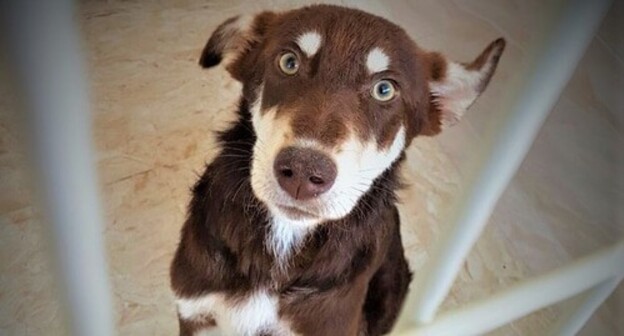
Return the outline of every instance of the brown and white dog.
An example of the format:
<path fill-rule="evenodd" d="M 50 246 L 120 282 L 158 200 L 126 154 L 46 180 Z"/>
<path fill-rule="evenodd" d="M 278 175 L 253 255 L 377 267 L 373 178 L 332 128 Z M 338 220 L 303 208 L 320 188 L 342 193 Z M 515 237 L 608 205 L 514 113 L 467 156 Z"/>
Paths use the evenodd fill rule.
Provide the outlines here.
<path fill-rule="evenodd" d="M 422 50 L 399 27 L 379 17 L 357 10 L 333 6 L 319 5 L 281 13 L 264 12 L 252 17 L 234 17 L 221 24 L 209 39 L 199 62 L 205 69 L 223 62 L 231 75 L 243 85 L 236 123 L 218 135 L 222 150 L 196 183 L 178 248 L 171 267 L 171 280 L 176 299 L 181 335 L 198 335 L 216 325 L 225 335 L 381 335 L 390 331 L 400 310 L 411 278 L 401 241 L 395 191 L 399 188 L 398 171 L 406 148 L 417 135 L 432 136 L 458 121 L 488 84 L 506 43 L 501 38 L 493 42 L 472 62 L 463 64 L 450 61 L 440 54 Z"/>

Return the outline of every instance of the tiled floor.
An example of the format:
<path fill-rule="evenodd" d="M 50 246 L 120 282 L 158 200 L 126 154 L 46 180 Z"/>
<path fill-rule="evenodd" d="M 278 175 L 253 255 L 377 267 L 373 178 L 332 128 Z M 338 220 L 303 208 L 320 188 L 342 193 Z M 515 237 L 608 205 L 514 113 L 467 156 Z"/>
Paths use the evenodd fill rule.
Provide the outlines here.
<path fill-rule="evenodd" d="M 168 2 L 87 1 L 80 4 L 78 15 L 83 28 L 92 84 L 95 118 L 94 132 L 106 219 L 105 235 L 119 334 L 124 335 L 172 335 L 176 329 L 175 313 L 168 284 L 168 265 L 175 247 L 191 185 L 215 147 L 211 132 L 227 121 L 239 87 L 221 70 L 200 71 L 196 63 L 202 45 L 218 23 L 235 14 L 300 6 L 306 1 L 188 1 Z M 624 72 L 624 1 L 616 2 L 511 185 L 507 189 L 490 220 L 490 224 L 471 253 L 443 309 L 447 309 L 491 293 L 523 279 L 551 269 L 615 241 L 624 235 Z M 417 273 L 439 233 L 445 211 L 461 187 L 471 159 L 494 115 L 505 112 L 504 98 L 517 87 L 517 75 L 527 70 L 527 54 L 538 42 L 559 8 L 561 1 L 482 0 L 478 1 L 344 1 L 333 2 L 356 6 L 389 18 L 401 25 L 425 48 L 440 50 L 458 60 L 470 60 L 492 39 L 503 35 L 510 42 L 494 80 L 463 123 L 435 139 L 419 138 L 410 149 L 405 174 L 411 186 L 402 193 L 404 234 L 412 266 Z M 12 92 L 6 71 L 0 71 L 0 335 L 63 335 L 62 314 L 54 286 L 45 241 L 46 230 L 33 203 L 33 187 L 26 170 Z M 622 285 L 584 329 L 582 335 L 624 335 L 624 290 Z M 542 335 L 560 312 L 561 305 L 537 313 L 495 331 L 491 335 Z"/>

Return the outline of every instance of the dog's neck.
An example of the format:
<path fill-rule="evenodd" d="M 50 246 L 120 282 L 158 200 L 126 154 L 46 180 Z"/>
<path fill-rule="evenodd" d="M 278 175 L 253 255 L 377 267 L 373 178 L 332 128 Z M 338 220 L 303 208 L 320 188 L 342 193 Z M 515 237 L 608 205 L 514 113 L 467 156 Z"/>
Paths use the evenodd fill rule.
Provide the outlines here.
<path fill-rule="evenodd" d="M 280 215 L 270 214 L 269 223 L 269 233 L 266 240 L 267 247 L 271 252 L 275 258 L 276 264 L 280 271 L 284 271 L 288 264 L 291 255 L 295 254 L 301 247 L 307 236 L 314 231 L 316 225 L 310 225 L 301 221 L 291 220 Z"/>

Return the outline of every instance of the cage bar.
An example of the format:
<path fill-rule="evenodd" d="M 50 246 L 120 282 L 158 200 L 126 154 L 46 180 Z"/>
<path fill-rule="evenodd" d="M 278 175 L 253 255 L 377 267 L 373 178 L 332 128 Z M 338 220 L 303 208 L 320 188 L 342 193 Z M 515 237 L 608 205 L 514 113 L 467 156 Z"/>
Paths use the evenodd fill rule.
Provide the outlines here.
<path fill-rule="evenodd" d="M 615 287 L 624 274 L 624 240 L 615 245 L 571 263 L 561 268 L 541 276 L 529 279 L 491 296 L 442 314 L 430 323 L 398 334 L 402 336 L 412 335 L 417 336 L 480 335 L 506 324 L 535 311 L 574 296 L 587 290 L 593 288 L 588 299 L 572 312 L 564 317 L 564 321 L 556 331 L 556 335 L 573 335 L 584 323 L 598 306 Z"/>
<path fill-rule="evenodd" d="M 611 294 L 622 280 L 624 272 L 619 277 L 615 277 L 604 282 L 586 293 L 579 298 L 571 306 L 563 315 L 551 330 L 550 335 L 557 336 L 572 336 L 578 333 L 598 308 Z M 619 266 L 624 268 L 624 255 L 619 261 Z"/>
<path fill-rule="evenodd" d="M 24 128 L 28 135 L 30 155 L 44 213 L 43 224 L 50 225 L 49 229 L 54 262 L 60 282 L 71 334 L 76 335 L 105 336 L 113 335 L 113 321 L 108 278 L 103 246 L 102 221 L 94 163 L 89 102 L 84 68 L 77 27 L 75 23 L 73 2 L 67 0 L 59 1 L 14 0 L 3 2 L 0 6 L 5 27 L 6 46 L 24 111 Z"/>
<path fill-rule="evenodd" d="M 469 179 L 468 186 L 453 209 L 446 223 L 450 223 L 441 234 L 440 240 L 435 244 L 433 252 L 426 266 L 418 271 L 399 324 L 402 328 L 413 322 L 420 323 L 427 323 L 432 321 L 441 303 L 448 293 L 467 255 L 483 229 L 498 199 L 514 175 L 529 149 L 547 115 L 554 106 L 593 37 L 610 5 L 611 1 L 607 0 L 587 1 L 583 0 L 572 0 L 567 3 L 561 16 L 542 46 L 536 52 L 537 56 L 523 82 L 521 90 L 510 106 L 511 113 L 504 116 L 500 127 L 493 130 L 477 159 L 473 177 Z"/>

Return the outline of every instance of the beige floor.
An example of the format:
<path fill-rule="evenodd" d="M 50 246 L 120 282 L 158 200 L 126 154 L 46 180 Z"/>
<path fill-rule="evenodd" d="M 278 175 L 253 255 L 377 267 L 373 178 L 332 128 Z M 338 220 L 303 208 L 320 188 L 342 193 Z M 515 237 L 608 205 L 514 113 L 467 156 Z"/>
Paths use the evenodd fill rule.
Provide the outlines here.
<path fill-rule="evenodd" d="M 226 121 L 238 89 L 222 70 L 201 71 L 196 64 L 200 49 L 214 27 L 228 16 L 265 9 L 296 7 L 306 1 L 186 1 L 88 1 L 81 4 L 78 16 L 84 29 L 94 103 L 97 158 L 106 218 L 105 236 L 119 335 L 172 335 L 177 327 L 167 275 L 189 194 L 188 190 L 206 160 L 210 160 L 215 145 L 210 132 Z M 624 235 L 624 67 L 624 3 L 620 0 L 609 14 L 520 169 L 497 206 L 490 223 L 470 255 L 443 309 L 449 308 L 482 297 L 528 277 L 539 274 L 615 241 Z M 404 234 L 412 267 L 418 273 L 439 233 L 444 212 L 462 186 L 473 151 L 479 145 L 493 115 L 504 112 L 504 97 L 517 86 L 516 79 L 527 67 L 527 51 L 534 47 L 557 11 L 560 1 L 519 0 L 439 1 L 344 1 L 333 2 L 360 7 L 390 18 L 404 27 L 423 47 L 440 50 L 459 60 L 468 60 L 495 37 L 504 36 L 510 43 L 490 88 L 462 124 L 435 139 L 418 139 L 410 150 L 405 174 L 412 185 L 403 193 Z M 33 204 L 33 187 L 26 170 L 12 92 L 5 70 L 0 72 L 0 335 L 66 335 L 45 244 L 45 229 Z M 582 335 L 624 335 L 624 290 L 621 286 L 583 330 Z M 491 335 L 542 335 L 562 309 L 560 305 L 532 315 L 495 331 Z"/>

